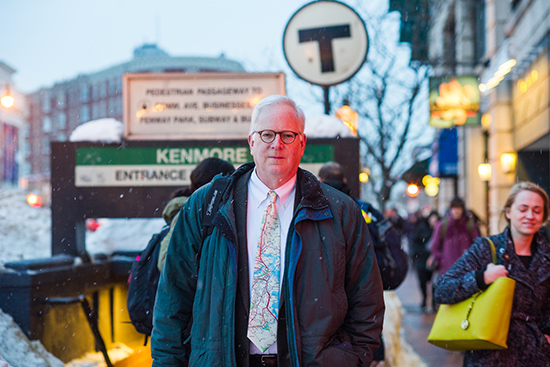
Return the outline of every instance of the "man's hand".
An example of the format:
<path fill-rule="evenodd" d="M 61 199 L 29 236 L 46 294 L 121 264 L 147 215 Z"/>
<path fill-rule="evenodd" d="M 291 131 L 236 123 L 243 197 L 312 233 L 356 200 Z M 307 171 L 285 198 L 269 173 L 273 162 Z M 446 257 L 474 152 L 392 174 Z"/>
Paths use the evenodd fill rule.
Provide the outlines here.
<path fill-rule="evenodd" d="M 505 265 L 496 265 L 492 263 L 489 263 L 484 273 L 484 281 L 486 285 L 488 285 L 492 283 L 497 279 L 501 277 L 507 277 L 508 275 L 508 270 L 503 266 Z"/>

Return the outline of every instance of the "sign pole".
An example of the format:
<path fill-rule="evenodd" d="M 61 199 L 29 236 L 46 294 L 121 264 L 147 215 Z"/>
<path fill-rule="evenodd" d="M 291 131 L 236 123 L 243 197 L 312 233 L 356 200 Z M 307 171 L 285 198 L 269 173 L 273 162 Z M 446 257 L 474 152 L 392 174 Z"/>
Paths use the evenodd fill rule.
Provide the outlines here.
<path fill-rule="evenodd" d="M 328 86 L 324 85 L 326 86 L 322 86 L 324 91 L 324 101 L 325 113 L 326 115 L 330 115 L 331 105 L 330 107 L 329 90 L 330 86 Z"/>

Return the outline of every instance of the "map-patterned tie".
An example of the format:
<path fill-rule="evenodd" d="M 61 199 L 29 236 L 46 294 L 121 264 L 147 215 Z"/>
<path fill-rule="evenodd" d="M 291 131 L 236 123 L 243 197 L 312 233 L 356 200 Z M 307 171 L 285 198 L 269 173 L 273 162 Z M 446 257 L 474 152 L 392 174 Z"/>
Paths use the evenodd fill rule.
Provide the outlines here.
<path fill-rule="evenodd" d="M 251 301 L 247 336 L 263 353 L 276 341 L 279 301 L 280 269 L 280 238 L 281 228 L 275 205 L 277 195 L 273 190 L 268 193 L 270 201 L 265 213 L 254 268 L 252 289 L 250 297 Z"/>

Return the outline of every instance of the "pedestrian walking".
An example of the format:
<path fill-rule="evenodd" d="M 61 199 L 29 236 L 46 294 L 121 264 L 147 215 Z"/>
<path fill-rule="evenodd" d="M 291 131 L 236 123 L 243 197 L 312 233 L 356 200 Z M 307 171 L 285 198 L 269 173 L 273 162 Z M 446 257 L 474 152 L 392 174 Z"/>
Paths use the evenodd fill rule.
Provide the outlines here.
<path fill-rule="evenodd" d="M 428 297 L 428 284 L 432 283 L 433 269 L 427 265 L 428 258 L 430 257 L 430 251 L 429 246 L 435 227 L 441 218 L 436 211 L 432 211 L 426 218 L 422 217 L 418 219 L 413 233 L 409 251 L 412 261 L 413 266 L 417 274 L 420 289 L 422 296 L 421 309 L 424 313 L 428 312 L 427 303 Z M 432 303 L 432 310 L 436 309 L 433 295 L 433 287 L 429 287 L 432 291 L 431 297 Z"/>
<path fill-rule="evenodd" d="M 214 229 L 203 241 L 201 215 L 210 185 L 195 192 L 183 206 L 170 243 L 158 290 L 154 313 L 154 326 L 151 341 L 153 366 L 294 366 L 368 366 L 380 342 L 384 311 L 382 284 L 367 226 L 356 203 L 348 196 L 319 182 L 314 175 L 298 167 L 307 142 L 304 133 L 305 118 L 303 112 L 289 97 L 271 96 L 263 99 L 254 108 L 248 140 L 254 162 L 243 165 L 231 176 L 212 221 Z M 185 344 L 190 344 L 190 354 L 185 351 Z"/>
<path fill-rule="evenodd" d="M 508 276 L 516 281 L 511 317 L 507 341 L 508 349 L 496 350 L 478 350 L 465 352 L 464 363 L 465 367 L 490 366 L 550 366 L 550 243 L 539 231 L 542 225 L 547 222 L 549 214 L 549 201 L 546 192 L 532 182 L 521 182 L 512 187 L 502 212 L 508 224 L 502 233 L 488 237 L 493 241 L 497 253 L 498 265 L 493 265 L 490 245 L 485 238 L 477 238 L 473 246 L 441 277 L 436 289 L 436 300 L 440 303 L 451 304 L 459 302 L 488 287 L 498 278 Z"/>
<path fill-rule="evenodd" d="M 432 254 L 428 260 L 427 265 L 435 270 L 440 275 L 444 274 L 453 264 L 473 243 L 475 238 L 479 237 L 480 233 L 476 223 L 470 212 L 466 210 L 464 201 L 459 197 L 454 197 L 450 203 L 450 210 L 437 225 L 434 231 L 430 249 Z"/>

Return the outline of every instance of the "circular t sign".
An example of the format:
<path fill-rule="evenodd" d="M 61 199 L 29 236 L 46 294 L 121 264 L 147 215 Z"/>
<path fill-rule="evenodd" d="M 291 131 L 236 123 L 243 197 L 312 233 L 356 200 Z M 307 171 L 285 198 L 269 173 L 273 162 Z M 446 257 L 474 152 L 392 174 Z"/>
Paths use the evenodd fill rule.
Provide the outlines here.
<path fill-rule="evenodd" d="M 339 84 L 349 79 L 358 72 L 366 59 L 368 48 L 368 37 L 365 25 L 360 16 L 351 8 L 345 4 L 335 1 L 315 1 L 304 6 L 293 15 L 286 26 L 283 37 L 283 51 L 288 64 L 299 77 L 313 84 L 324 86 Z"/>

